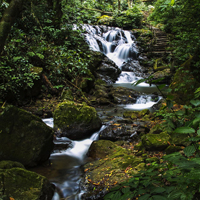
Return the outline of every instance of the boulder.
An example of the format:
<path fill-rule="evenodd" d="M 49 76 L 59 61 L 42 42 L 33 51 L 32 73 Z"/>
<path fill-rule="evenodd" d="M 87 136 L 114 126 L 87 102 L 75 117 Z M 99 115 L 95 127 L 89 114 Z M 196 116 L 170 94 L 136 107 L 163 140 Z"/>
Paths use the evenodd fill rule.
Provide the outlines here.
<path fill-rule="evenodd" d="M 54 192 L 54 186 L 44 177 L 34 172 L 33 172 L 26 170 L 22 164 L 16 162 L 6 161 L 1 161 L 0 164 L 0 200 L 2 196 L 4 198 L 2 199 L 29 200 L 51 200 L 53 196 Z"/>
<path fill-rule="evenodd" d="M 110 190 L 113 187 L 131 178 L 133 174 L 137 174 L 140 170 L 144 169 L 145 165 L 143 159 L 138 157 L 134 156 L 131 151 L 124 148 L 110 141 L 104 140 L 100 140 L 92 143 L 88 153 L 90 157 L 97 160 L 90 163 L 84 164 L 85 176 L 85 183 L 84 185 L 87 192 L 82 197 L 83 200 L 90 199 L 102 199 L 108 189 Z"/>
<path fill-rule="evenodd" d="M 113 141 L 122 140 L 126 140 L 130 139 L 130 137 L 132 133 L 129 131 L 128 131 L 126 127 L 119 124 L 120 125 L 116 124 L 118 125 L 110 125 L 108 126 L 103 130 L 99 133 L 99 139 L 102 140 L 109 140 Z"/>
<path fill-rule="evenodd" d="M 100 119 L 96 112 L 95 108 L 92 107 L 85 104 L 85 103 L 81 104 L 65 100 L 67 101 L 61 102 L 63 103 L 58 104 L 53 114 L 54 116 L 54 125 L 55 129 L 57 129 L 59 133 L 71 139 L 81 139 L 85 138 L 89 136 L 96 131 L 99 130 L 102 124 Z"/>
<path fill-rule="evenodd" d="M 170 135 L 164 132 L 163 132 L 159 134 L 148 134 L 144 135 L 141 137 L 143 145 L 144 146 L 146 150 L 153 151 L 161 151 L 165 149 L 169 146 Z"/>
<path fill-rule="evenodd" d="M 54 135 L 53 129 L 47 126 L 40 118 L 36 116 L 31 114 L 25 110 L 19 109 L 13 106 L 7 106 L 0 115 L 0 160 L 8 160 L 17 161 L 28 167 L 36 166 L 36 165 L 48 160 L 49 156 L 53 149 L 53 133 Z"/>
<path fill-rule="evenodd" d="M 113 102 L 119 104 L 123 103 L 125 104 L 132 103 L 136 103 L 137 100 L 139 95 L 138 92 L 128 88 L 122 87 L 112 87 L 114 88 L 110 91 L 109 95 L 111 99 L 112 97 Z"/>
<path fill-rule="evenodd" d="M 121 72 L 121 71 L 114 62 L 109 59 L 106 57 L 105 57 L 102 62 L 100 66 L 97 69 L 97 73 L 101 75 L 100 77 L 103 81 L 104 80 L 109 83 L 109 82 L 114 83 L 117 79 L 119 76 Z M 105 77 L 102 77 L 103 76 Z"/>

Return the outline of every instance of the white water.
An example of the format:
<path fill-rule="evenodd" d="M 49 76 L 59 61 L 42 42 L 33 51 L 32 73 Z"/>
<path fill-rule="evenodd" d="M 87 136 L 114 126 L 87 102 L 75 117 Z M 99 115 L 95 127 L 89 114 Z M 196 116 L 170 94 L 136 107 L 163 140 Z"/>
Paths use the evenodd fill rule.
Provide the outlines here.
<path fill-rule="evenodd" d="M 50 177 L 48 177 L 51 182 L 54 183 L 58 191 L 56 192 L 55 193 L 52 200 L 68 199 L 75 200 L 81 200 L 81 195 L 85 192 L 80 190 L 80 184 L 81 178 L 83 173 L 81 168 L 79 167 L 85 163 L 86 155 L 90 146 L 93 141 L 98 140 L 99 132 L 106 128 L 103 125 L 100 130 L 96 132 L 89 138 L 79 141 L 73 141 L 67 138 L 68 137 L 63 137 L 59 138 L 59 142 L 63 142 L 64 144 L 67 140 L 72 142 L 72 147 L 67 149 L 68 150 L 57 151 L 50 156 L 51 168 L 52 173 L 51 173 Z M 44 122 L 49 126 L 53 128 L 54 124 L 53 122 L 53 118 L 49 118 L 47 119 L 43 119 L 43 123 Z"/>
<path fill-rule="evenodd" d="M 55 194 L 52 200 L 68 199 L 71 200 L 81 200 L 81 195 L 85 192 L 80 190 L 80 185 L 81 177 L 83 173 L 80 166 L 84 164 L 87 152 L 92 142 L 98 139 L 99 132 L 103 130 L 106 126 L 102 126 L 101 130 L 95 133 L 89 138 L 79 141 L 72 141 L 67 138 L 65 137 L 59 138 L 59 142 L 71 141 L 72 142 L 72 147 L 65 150 L 54 152 L 50 157 L 52 172 L 49 178 L 51 182 L 53 182 L 59 190 Z M 120 68 L 124 62 L 126 62 L 129 58 L 136 59 L 138 52 L 135 42 L 134 36 L 128 31 L 124 31 L 118 28 L 110 28 L 107 32 L 103 33 L 101 29 L 97 26 L 83 25 L 83 29 L 87 32 L 86 39 L 92 50 L 97 51 L 101 51 L 112 60 L 116 63 L 116 65 Z M 145 83 L 140 83 L 136 88 L 132 84 L 143 77 L 136 77 L 133 72 L 127 72 L 123 71 L 114 86 L 120 86 L 127 87 L 144 92 L 151 90 L 152 88 L 156 91 L 156 86 Z M 126 109 L 140 110 L 152 107 L 156 102 L 151 99 L 151 96 L 146 95 L 142 95 L 135 104 L 125 105 L 122 106 Z M 53 117 L 48 119 L 42 119 L 48 126 L 53 127 Z"/>
<path fill-rule="evenodd" d="M 136 38 L 132 35 L 131 35 L 130 31 L 125 31 L 121 29 L 117 28 L 112 28 L 110 29 L 106 32 L 102 34 L 101 31 L 96 31 L 94 30 L 95 28 L 91 26 L 87 25 L 87 29 L 88 34 L 86 34 L 88 43 L 89 43 L 91 48 L 97 50 L 96 44 L 92 45 L 93 38 L 95 40 L 101 41 L 100 42 L 102 46 L 101 51 L 99 47 L 99 51 L 103 53 L 109 58 L 116 63 L 116 64 L 120 69 L 124 62 L 125 62 L 129 59 L 137 59 L 138 50 L 135 42 Z M 152 84 L 150 85 L 147 83 L 143 82 L 139 84 L 136 86 L 134 86 L 134 83 L 139 80 L 143 78 L 142 77 L 138 77 L 132 72 L 122 71 L 122 72 L 118 79 L 115 83 L 114 86 L 120 86 L 136 90 L 137 91 L 147 93 L 151 93 L 158 92 L 157 86 Z M 157 102 L 152 101 L 150 95 L 144 102 L 140 100 L 144 97 L 140 97 L 136 103 L 137 104 L 129 105 L 125 105 L 124 108 L 127 109 L 140 110 L 150 108 Z M 113 52 L 112 48 L 113 46 L 117 46 L 116 47 Z M 90 37 L 87 36 L 90 35 Z M 160 96 L 159 99 L 160 101 Z"/>
<path fill-rule="evenodd" d="M 129 31 L 124 31 L 121 29 L 117 28 L 109 30 L 105 33 L 102 34 L 99 30 L 94 28 L 93 26 L 86 25 L 82 27 L 89 33 L 86 34 L 86 38 L 91 48 L 97 51 L 96 43 L 93 47 L 93 41 L 94 39 L 100 41 L 102 47 L 101 51 L 108 57 L 115 62 L 118 67 L 122 67 L 123 62 L 127 61 L 127 59 L 132 57 L 132 53 L 136 57 L 138 53 L 134 40 L 132 40 L 131 35 Z M 117 43 L 117 47 L 112 51 L 111 47 L 116 45 L 116 41 Z M 97 37 L 101 36 L 101 39 L 97 38 Z"/>

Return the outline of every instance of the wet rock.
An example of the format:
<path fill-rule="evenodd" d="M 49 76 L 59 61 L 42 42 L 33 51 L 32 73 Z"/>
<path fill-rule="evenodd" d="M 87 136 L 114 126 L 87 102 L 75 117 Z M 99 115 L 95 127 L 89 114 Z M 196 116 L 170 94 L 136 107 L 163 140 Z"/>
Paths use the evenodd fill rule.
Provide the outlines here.
<path fill-rule="evenodd" d="M 96 111 L 93 107 L 89 106 L 84 103 L 82 104 L 76 103 L 72 101 L 64 101 L 58 105 L 53 114 L 54 116 L 54 126 L 57 131 L 60 135 L 65 136 L 71 139 L 81 139 L 85 138 L 90 135 L 94 132 L 100 129 L 102 123 Z"/>
<path fill-rule="evenodd" d="M 53 149 L 53 129 L 47 126 L 40 118 L 25 111 L 17 108 L 13 106 L 7 106 L 4 110 L 0 115 L 0 160 L 8 160 L 17 161 L 28 167 L 37 165 L 48 160 L 49 156 Z"/>
<path fill-rule="evenodd" d="M 114 62 L 109 59 L 106 56 L 99 67 L 98 66 L 97 73 L 110 78 L 110 82 L 111 81 L 114 83 L 117 79 L 118 78 L 120 73 L 121 73 L 121 71 Z"/>
<path fill-rule="evenodd" d="M 168 84 L 168 86 L 171 82 L 171 79 L 172 75 L 170 69 L 171 68 L 167 68 L 167 69 L 156 71 L 156 72 L 152 74 L 153 78 L 154 79 L 156 79 L 154 80 L 160 79 L 160 81 L 156 83 L 161 84 Z"/>
<path fill-rule="evenodd" d="M 146 150 L 153 151 L 161 151 L 165 149 L 169 146 L 170 135 L 164 132 L 163 132 L 159 134 L 148 134 L 144 135 L 141 137 L 143 145 L 144 146 Z"/>
<path fill-rule="evenodd" d="M 68 139 L 64 140 L 61 138 L 56 138 L 54 141 L 54 151 L 57 151 L 58 149 L 58 151 L 70 148 L 72 148 L 73 144 L 72 146 L 72 141 L 70 140 L 66 140 Z"/>
<path fill-rule="evenodd" d="M 0 164 L 0 196 L 1 198 L 4 194 L 4 199 L 11 197 L 16 200 L 25 200 L 29 199 L 34 200 L 51 200 L 53 196 L 54 192 L 54 186 L 44 177 L 34 172 L 29 171 L 24 169 L 23 165 L 20 164 L 20 163 L 8 161 L 1 161 Z"/>
<path fill-rule="evenodd" d="M 119 126 L 113 125 L 111 125 L 107 127 L 99 133 L 99 139 L 106 140 L 116 141 L 119 140 L 125 140 L 130 138 L 131 134 L 131 132 L 127 131 L 127 130 L 126 126 L 117 125 Z"/>
<path fill-rule="evenodd" d="M 123 72 L 124 71 L 134 72 L 135 76 L 142 77 L 146 78 L 144 77 L 146 77 L 147 69 L 141 66 L 138 61 L 134 60 L 129 60 L 123 64 L 121 68 Z"/>
<path fill-rule="evenodd" d="M 137 94 L 139 93 L 131 89 L 122 87 L 113 87 L 113 88 L 109 94 L 110 96 L 113 100 L 112 100 L 114 103 L 121 104 L 135 103 L 139 95 Z"/>

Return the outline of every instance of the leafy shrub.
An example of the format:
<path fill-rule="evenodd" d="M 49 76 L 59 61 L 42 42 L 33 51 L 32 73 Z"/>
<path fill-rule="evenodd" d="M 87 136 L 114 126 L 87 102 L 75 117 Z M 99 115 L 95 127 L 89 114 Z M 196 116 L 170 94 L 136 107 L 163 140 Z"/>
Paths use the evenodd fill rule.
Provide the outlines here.
<path fill-rule="evenodd" d="M 116 26 L 121 27 L 125 29 L 129 29 L 142 27 L 141 26 L 142 18 L 142 14 L 140 10 L 135 6 L 126 11 L 120 12 L 116 12 L 113 16 L 113 26 Z"/>

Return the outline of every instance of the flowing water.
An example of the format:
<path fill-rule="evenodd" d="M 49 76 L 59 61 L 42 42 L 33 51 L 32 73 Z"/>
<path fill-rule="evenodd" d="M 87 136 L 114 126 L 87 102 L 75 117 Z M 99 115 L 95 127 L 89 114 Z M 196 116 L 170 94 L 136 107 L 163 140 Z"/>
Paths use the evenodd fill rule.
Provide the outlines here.
<path fill-rule="evenodd" d="M 83 175 L 83 171 L 81 166 L 87 161 L 87 152 L 90 146 L 93 141 L 98 139 L 98 135 L 100 131 L 106 127 L 102 126 L 101 130 L 93 134 L 91 137 L 80 141 L 72 141 L 66 137 L 58 138 L 55 141 L 56 144 L 68 144 L 71 146 L 66 150 L 56 150 L 51 154 L 50 159 L 50 166 L 46 167 L 44 173 L 44 168 L 42 169 L 37 169 L 36 172 L 41 173 L 47 177 L 50 181 L 56 185 L 56 191 L 53 200 L 67 199 L 70 200 L 81 200 L 81 195 L 85 192 L 80 189 L 80 183 Z M 104 27 L 93 26 L 87 25 L 83 25 L 82 28 L 86 31 L 85 36 L 86 40 L 90 46 L 91 49 L 95 51 L 99 51 L 105 54 L 109 58 L 114 61 L 120 69 L 125 63 L 130 61 L 136 63 L 137 66 L 140 67 L 139 63 L 137 60 L 138 56 L 139 56 L 135 38 L 133 34 L 129 31 L 122 30 L 118 28 Z M 142 78 L 141 76 L 136 76 L 134 72 L 128 71 L 122 71 L 122 72 L 118 79 L 114 85 L 114 87 L 120 86 L 130 88 L 145 93 L 138 98 L 136 104 L 124 105 L 120 105 L 119 108 L 136 110 L 140 110 L 152 107 L 161 97 L 153 98 L 150 94 L 157 91 L 156 85 L 150 85 L 146 83 L 141 83 L 137 86 L 133 86 L 133 83 Z M 48 119 L 42 120 L 49 126 L 53 127 L 53 118 Z M 39 171 L 43 169 L 43 173 Z"/>

